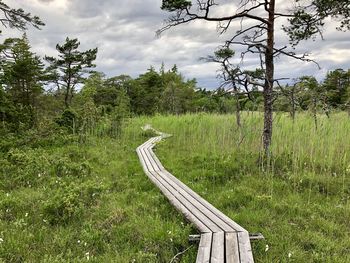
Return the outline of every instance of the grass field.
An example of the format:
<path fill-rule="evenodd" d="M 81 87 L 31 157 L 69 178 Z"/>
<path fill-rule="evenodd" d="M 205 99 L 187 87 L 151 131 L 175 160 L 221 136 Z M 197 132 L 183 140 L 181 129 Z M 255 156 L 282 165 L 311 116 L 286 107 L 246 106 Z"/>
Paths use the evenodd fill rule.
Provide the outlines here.
<path fill-rule="evenodd" d="M 294 124 L 286 114 L 275 115 L 271 165 L 267 166 L 259 162 L 261 143 L 262 115 L 258 113 L 244 113 L 241 135 L 235 124 L 234 116 L 198 114 L 194 115 L 142 117 L 131 119 L 126 126 L 120 138 L 114 139 L 96 134 L 85 137 L 73 136 L 33 146 L 29 142 L 17 147 L 10 147 L 0 155 L 0 262 L 169 262 L 174 255 L 190 246 L 187 235 L 197 233 L 167 201 L 143 173 L 135 152 L 136 147 L 147 139 L 147 134 L 143 134 L 140 127 L 147 123 L 160 130 L 174 135 L 157 146 L 156 152 L 166 168 L 250 232 L 262 232 L 267 239 L 253 243 L 253 251 L 256 262 L 350 262 L 350 124 L 348 116 L 342 113 L 332 114 L 330 119 L 319 115 L 319 129 L 315 131 L 312 118 L 306 114 L 299 114 Z M 181 262 L 194 262 L 197 250 L 195 244 L 181 257 Z"/>

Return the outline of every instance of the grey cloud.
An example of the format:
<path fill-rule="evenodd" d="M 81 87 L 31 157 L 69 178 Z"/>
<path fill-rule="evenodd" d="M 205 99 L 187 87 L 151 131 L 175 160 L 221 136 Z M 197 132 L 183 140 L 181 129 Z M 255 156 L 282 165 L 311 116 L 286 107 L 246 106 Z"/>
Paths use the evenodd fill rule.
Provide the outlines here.
<path fill-rule="evenodd" d="M 187 78 L 197 78 L 198 82 L 202 87 L 213 88 L 217 87 L 219 82 L 216 78 L 217 68 L 216 64 L 203 62 L 198 59 L 212 54 L 218 46 L 231 36 L 239 28 L 239 24 L 233 24 L 226 34 L 220 36 L 217 32 L 215 23 L 205 22 L 194 22 L 171 29 L 163 33 L 159 39 L 155 35 L 155 31 L 163 26 L 168 14 L 160 10 L 161 0 L 131 0 L 127 1 L 115 0 L 7 0 L 8 4 L 15 7 L 22 7 L 26 10 L 41 17 L 47 25 L 41 30 L 29 29 L 28 34 L 34 50 L 40 55 L 56 55 L 55 47 L 57 43 L 62 43 L 66 36 L 79 38 L 82 49 L 98 47 L 97 70 L 105 72 L 109 76 L 121 74 L 128 74 L 134 77 L 143 72 L 152 64 L 158 69 L 163 61 L 169 69 L 173 64 L 177 64 L 180 71 Z M 293 78 L 298 76 L 315 74 L 318 78 L 322 78 L 327 70 L 340 67 L 349 68 L 350 64 L 349 60 L 344 60 L 337 50 L 347 50 L 350 45 L 350 40 L 345 33 L 337 32 L 331 22 L 324 34 L 325 40 L 318 39 L 301 43 L 297 48 L 297 52 L 310 52 L 321 65 L 322 71 L 318 70 L 315 65 L 284 58 L 276 59 L 276 76 Z M 280 28 L 276 32 L 276 44 L 281 47 L 288 44 L 288 40 Z M 256 57 L 248 56 L 244 63 L 245 67 L 254 68 L 259 64 Z M 4 32 L 2 39 L 14 34 L 12 29 L 8 34 Z M 58 3 L 66 3 L 66 8 Z M 238 46 L 237 53 L 242 50 Z M 282 22 L 277 27 L 281 26 Z"/>

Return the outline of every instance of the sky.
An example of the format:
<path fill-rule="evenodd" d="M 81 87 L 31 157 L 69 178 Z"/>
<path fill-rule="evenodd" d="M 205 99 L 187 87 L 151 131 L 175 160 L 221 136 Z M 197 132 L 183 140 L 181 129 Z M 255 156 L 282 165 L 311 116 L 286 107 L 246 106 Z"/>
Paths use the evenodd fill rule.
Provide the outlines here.
<path fill-rule="evenodd" d="M 47 55 L 52 56 L 58 55 L 55 49 L 56 43 L 63 43 L 66 37 L 78 38 L 81 43 L 80 50 L 98 47 L 97 65 L 96 70 L 103 72 L 110 77 L 125 74 L 135 77 L 143 73 L 152 65 L 158 70 L 163 62 L 168 70 L 176 63 L 180 72 L 188 79 L 196 78 L 200 87 L 210 89 L 215 89 L 221 84 L 217 77 L 218 64 L 205 62 L 202 58 L 210 55 L 239 28 L 239 23 L 233 23 L 228 31 L 223 35 L 218 35 L 216 22 L 199 21 L 171 28 L 158 37 L 155 32 L 165 25 L 164 21 L 170 14 L 161 10 L 161 0 L 14 0 L 3 1 L 15 9 L 20 7 L 27 11 L 39 16 L 47 25 L 40 30 L 29 28 L 27 34 L 34 52 L 41 56 Z M 314 75 L 321 81 L 328 71 L 340 68 L 346 69 L 350 68 L 350 34 L 336 31 L 336 23 L 332 21 L 326 21 L 326 27 L 323 34 L 324 40 L 318 39 L 300 43 L 295 52 L 309 52 L 311 58 L 316 59 L 321 69 L 314 64 L 283 58 L 276 59 L 275 71 L 278 78 L 295 78 L 305 75 Z M 218 15 L 235 12 L 234 0 L 218 0 L 223 4 L 215 11 Z M 276 45 L 281 47 L 287 44 L 288 40 L 280 27 L 286 21 L 281 21 L 277 23 L 276 38 Z M 2 42 L 7 37 L 20 36 L 22 33 L 12 29 L 5 29 L 0 37 Z M 254 69 L 258 62 L 255 57 L 249 57 L 241 66 Z M 290 1 L 277 0 L 277 5 L 284 9 L 289 8 L 285 3 Z"/>

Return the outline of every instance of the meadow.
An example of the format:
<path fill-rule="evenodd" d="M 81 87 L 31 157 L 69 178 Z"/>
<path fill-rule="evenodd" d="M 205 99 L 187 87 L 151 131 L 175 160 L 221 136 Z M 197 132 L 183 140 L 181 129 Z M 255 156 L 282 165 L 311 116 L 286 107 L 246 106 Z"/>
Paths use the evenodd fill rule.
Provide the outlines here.
<path fill-rule="evenodd" d="M 262 114 L 257 112 L 243 112 L 243 130 L 238 130 L 233 115 L 197 114 L 129 118 L 118 136 L 106 136 L 104 124 L 97 127 L 86 135 L 62 134 L 42 137 L 8 138 L 1 143 L 0 166 L 0 262 L 170 262 L 174 255 L 192 246 L 177 262 L 195 262 L 197 246 L 188 242 L 188 235 L 198 233 L 168 202 L 144 174 L 135 151 L 136 147 L 153 135 L 140 130 L 142 125 L 149 124 L 159 130 L 174 135 L 156 146 L 156 153 L 167 169 L 234 220 L 252 233 L 261 232 L 266 240 L 253 242 L 253 252 L 256 262 L 350 262 L 350 122 L 346 113 L 334 113 L 328 118 L 320 114 L 316 131 L 312 116 L 307 113 L 298 114 L 294 123 L 285 113 L 275 113 L 272 155 L 268 165 L 260 159 L 261 145 Z"/>

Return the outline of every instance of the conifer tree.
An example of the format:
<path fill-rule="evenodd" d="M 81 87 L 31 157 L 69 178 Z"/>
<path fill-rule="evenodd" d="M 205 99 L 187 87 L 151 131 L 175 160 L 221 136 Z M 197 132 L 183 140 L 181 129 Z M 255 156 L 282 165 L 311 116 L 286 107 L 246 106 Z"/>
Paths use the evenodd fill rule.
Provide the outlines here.
<path fill-rule="evenodd" d="M 27 29 L 27 25 L 29 24 L 39 29 L 40 27 L 45 25 L 40 19 L 38 16 L 34 16 L 30 13 L 26 12 L 21 8 L 16 9 L 12 8 L 8 5 L 2 0 L 0 0 L 0 10 L 2 13 L 2 15 L 0 15 L 0 21 L 3 27 L 7 27 L 14 28 L 21 30 L 25 30 Z M 0 32 L 1 34 L 1 29 Z"/>
<path fill-rule="evenodd" d="M 56 49 L 59 53 L 58 58 L 46 56 L 45 58 L 47 62 L 49 62 L 50 66 L 49 68 L 55 77 L 56 78 L 52 80 L 57 84 L 58 88 L 64 92 L 64 100 L 66 108 L 70 106 L 73 95 L 78 84 L 83 83 L 85 75 L 91 73 L 90 69 L 94 67 L 93 61 L 96 59 L 97 52 L 97 48 L 84 51 L 79 51 L 80 42 L 76 39 L 69 39 L 67 36 L 65 43 L 61 45 L 59 44 L 56 45 Z"/>

